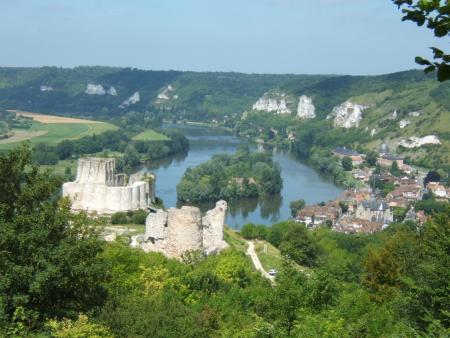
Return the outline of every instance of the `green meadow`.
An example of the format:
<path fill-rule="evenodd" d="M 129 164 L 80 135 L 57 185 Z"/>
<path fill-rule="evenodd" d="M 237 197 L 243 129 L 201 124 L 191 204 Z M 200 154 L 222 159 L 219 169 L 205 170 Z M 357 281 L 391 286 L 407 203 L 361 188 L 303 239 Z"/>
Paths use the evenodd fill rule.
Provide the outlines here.
<path fill-rule="evenodd" d="M 168 141 L 171 139 L 170 138 L 163 134 L 157 132 L 151 129 L 149 129 L 140 133 L 133 137 L 133 140 L 140 141 Z"/>

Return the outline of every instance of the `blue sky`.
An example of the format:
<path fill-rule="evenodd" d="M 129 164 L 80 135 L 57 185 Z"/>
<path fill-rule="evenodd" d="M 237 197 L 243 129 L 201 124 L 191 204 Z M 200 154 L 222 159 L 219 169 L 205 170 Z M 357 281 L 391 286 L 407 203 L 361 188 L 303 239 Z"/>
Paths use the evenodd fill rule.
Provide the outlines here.
<path fill-rule="evenodd" d="M 0 66 L 34 66 L 51 65 L 69 67 L 80 65 L 100 65 L 123 66 L 157 70 L 232 71 L 251 73 L 364 74 L 379 74 L 415 68 L 414 55 L 429 56 L 428 46 L 448 47 L 443 40 L 434 38 L 431 32 L 410 22 L 401 22 L 401 14 L 390 0 L 0 0 Z"/>

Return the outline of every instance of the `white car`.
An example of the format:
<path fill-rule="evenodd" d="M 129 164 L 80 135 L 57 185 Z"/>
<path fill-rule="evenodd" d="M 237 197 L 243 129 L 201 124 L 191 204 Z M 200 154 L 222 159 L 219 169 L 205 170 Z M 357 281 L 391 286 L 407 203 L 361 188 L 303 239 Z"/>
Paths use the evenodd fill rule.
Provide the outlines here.
<path fill-rule="evenodd" d="M 277 274 L 277 270 L 275 269 L 270 269 L 268 272 L 269 275 L 272 276 L 276 276 Z"/>

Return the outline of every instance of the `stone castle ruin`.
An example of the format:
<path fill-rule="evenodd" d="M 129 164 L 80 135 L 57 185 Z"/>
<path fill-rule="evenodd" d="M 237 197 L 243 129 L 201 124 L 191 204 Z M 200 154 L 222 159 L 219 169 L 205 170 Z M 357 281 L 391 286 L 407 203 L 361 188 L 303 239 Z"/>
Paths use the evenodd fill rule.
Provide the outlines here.
<path fill-rule="evenodd" d="M 226 216 L 227 204 L 224 200 L 216 202 L 216 207 L 210 210 L 202 217 L 199 208 L 190 206 L 184 206 L 179 209 L 171 208 L 166 211 L 159 209 L 149 214 L 146 221 L 146 228 L 144 237 L 144 241 L 141 246 L 146 252 L 152 251 L 161 252 L 170 257 L 175 258 L 180 258 L 183 253 L 187 251 L 199 250 L 207 254 L 221 251 L 229 245 L 223 240 L 223 229 Z"/>
<path fill-rule="evenodd" d="M 146 176 L 140 173 L 133 174 L 128 177 L 126 174 L 116 174 L 115 169 L 115 158 L 92 158 L 79 158 L 78 163 L 77 176 L 75 181 L 64 183 L 63 188 L 63 196 L 70 198 L 73 210 L 95 211 L 99 213 L 112 213 L 120 211 L 124 211 L 142 209 L 147 209 L 154 200 L 154 183 L 155 177 L 152 175 Z"/>

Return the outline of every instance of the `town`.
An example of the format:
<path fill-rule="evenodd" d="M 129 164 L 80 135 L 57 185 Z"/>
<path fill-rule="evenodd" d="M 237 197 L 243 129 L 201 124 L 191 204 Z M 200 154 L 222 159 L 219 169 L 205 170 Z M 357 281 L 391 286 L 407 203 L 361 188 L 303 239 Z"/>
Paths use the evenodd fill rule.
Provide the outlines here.
<path fill-rule="evenodd" d="M 348 166 L 352 176 L 359 184 L 352 188 L 347 188 L 337 199 L 315 205 L 308 205 L 297 211 L 294 217 L 295 221 L 303 223 L 309 228 L 314 229 L 321 226 L 326 226 L 336 231 L 348 234 L 359 233 L 372 233 L 385 229 L 391 222 L 402 222 L 413 221 L 420 225 L 428 219 L 423 210 L 416 210 L 414 205 L 423 200 L 432 200 L 438 202 L 447 202 L 450 198 L 450 188 L 440 182 L 440 175 L 435 171 L 426 172 L 406 164 L 403 158 L 392 153 L 386 144 L 382 143 L 379 147 L 375 166 L 370 166 L 366 160 L 366 155 L 345 147 L 338 147 L 333 150 L 333 155 L 339 158 L 343 167 Z"/>

